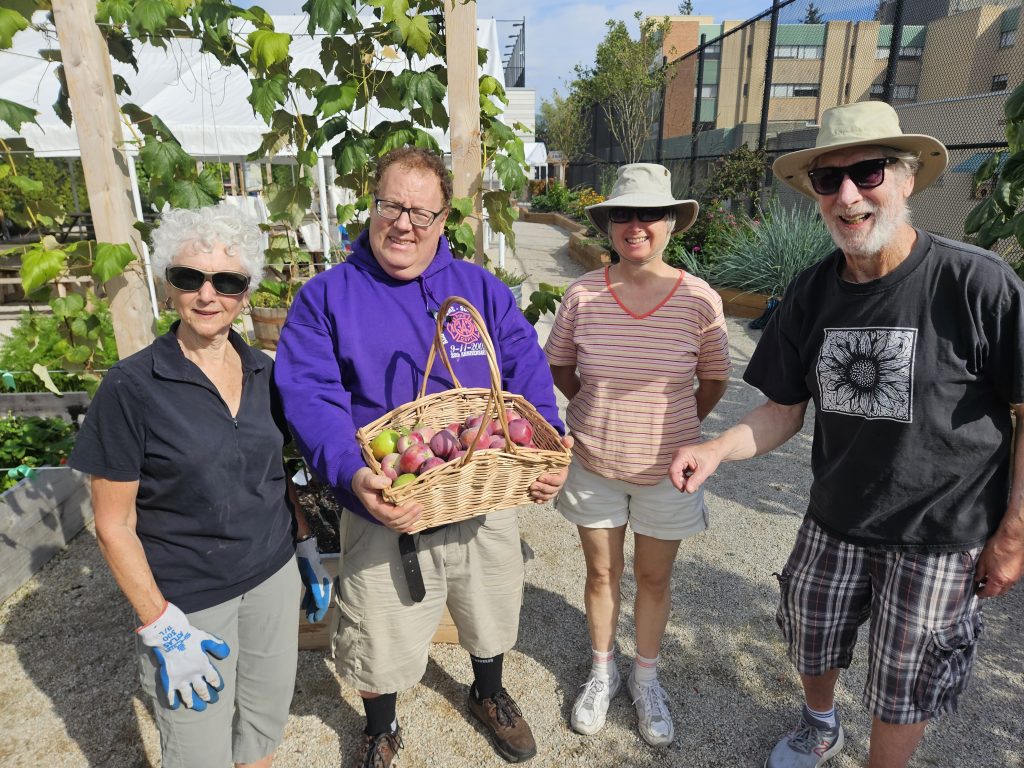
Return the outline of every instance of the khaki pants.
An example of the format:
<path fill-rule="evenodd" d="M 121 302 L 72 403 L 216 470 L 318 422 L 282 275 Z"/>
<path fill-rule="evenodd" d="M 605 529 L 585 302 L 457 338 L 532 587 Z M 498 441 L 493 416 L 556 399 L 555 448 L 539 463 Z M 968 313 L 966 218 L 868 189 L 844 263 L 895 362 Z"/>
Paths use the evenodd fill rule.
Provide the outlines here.
<path fill-rule="evenodd" d="M 377 693 L 392 693 L 410 688 L 420 680 L 426 668 L 430 642 L 447 604 L 459 634 L 460 644 L 473 655 L 486 658 L 509 651 L 516 643 L 524 583 L 525 571 L 515 510 L 507 510 L 453 524 L 428 535 L 416 535 L 418 556 L 426 592 L 424 600 L 416 604 L 410 597 L 400 558 L 397 533 L 345 510 L 342 558 L 334 597 L 339 608 L 332 636 L 338 674 L 355 689 Z"/>

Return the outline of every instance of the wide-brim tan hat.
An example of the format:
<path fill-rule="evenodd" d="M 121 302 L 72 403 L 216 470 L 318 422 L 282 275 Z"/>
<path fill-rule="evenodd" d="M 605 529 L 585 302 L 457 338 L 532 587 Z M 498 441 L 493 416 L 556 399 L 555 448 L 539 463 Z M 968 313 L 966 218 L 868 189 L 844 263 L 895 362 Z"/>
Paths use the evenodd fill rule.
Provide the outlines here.
<path fill-rule="evenodd" d="M 921 166 L 915 177 L 913 195 L 926 188 L 940 176 L 948 163 L 948 153 L 945 146 L 933 137 L 921 134 L 904 134 L 901 129 L 897 113 L 889 104 L 879 101 L 866 101 L 830 108 L 823 113 L 815 147 L 796 151 L 781 156 L 773 163 L 773 173 L 783 182 L 810 198 L 817 199 L 807 174 L 817 157 L 837 150 L 861 146 L 882 146 L 916 153 L 920 156 Z"/>
<path fill-rule="evenodd" d="M 687 229 L 695 222 L 699 209 L 698 201 L 688 199 L 678 200 L 673 197 L 671 186 L 671 172 L 662 165 L 647 163 L 626 164 L 618 168 L 616 182 L 607 199 L 600 203 L 586 207 L 586 213 L 593 224 L 604 235 L 608 236 L 608 209 L 615 207 L 644 208 L 672 208 L 676 217 L 672 235 Z"/>

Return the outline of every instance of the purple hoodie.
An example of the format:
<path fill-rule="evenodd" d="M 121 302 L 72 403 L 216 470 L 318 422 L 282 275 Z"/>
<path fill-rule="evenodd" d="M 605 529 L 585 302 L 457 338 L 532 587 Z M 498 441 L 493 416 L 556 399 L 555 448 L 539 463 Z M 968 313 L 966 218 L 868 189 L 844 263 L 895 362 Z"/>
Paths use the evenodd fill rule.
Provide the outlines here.
<path fill-rule="evenodd" d="M 406 281 L 390 278 L 373 257 L 365 230 L 353 245 L 353 252 L 346 262 L 315 276 L 302 287 L 289 312 L 276 352 L 275 379 L 283 400 L 285 415 L 299 447 L 317 477 L 330 484 L 343 506 L 375 522 L 350 489 L 355 472 L 365 465 L 354 431 L 417 397 L 434 334 L 436 313 L 448 296 L 464 296 L 480 313 L 493 340 L 504 390 L 525 396 L 558 431 L 565 432 L 557 410 L 550 370 L 535 331 L 517 307 L 507 286 L 480 266 L 454 258 L 443 236 L 433 261 L 419 277 Z M 489 370 L 485 352 L 474 324 L 464 312 L 445 338 L 455 373 L 463 387 L 490 387 Z M 435 360 L 427 387 L 427 394 L 452 388 L 451 379 L 441 360 Z"/>

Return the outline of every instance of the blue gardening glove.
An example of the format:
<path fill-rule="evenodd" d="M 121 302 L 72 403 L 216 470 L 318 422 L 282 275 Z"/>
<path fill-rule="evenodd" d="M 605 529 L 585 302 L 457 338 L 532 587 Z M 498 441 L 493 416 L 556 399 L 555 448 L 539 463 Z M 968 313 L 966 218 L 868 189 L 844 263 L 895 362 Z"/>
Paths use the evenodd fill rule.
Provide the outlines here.
<path fill-rule="evenodd" d="M 176 606 L 168 602 L 164 611 L 154 622 L 137 630 L 144 644 L 152 648 L 160 666 L 160 675 L 170 708 L 175 710 L 182 703 L 198 712 L 206 709 L 208 703 L 215 703 L 218 698 L 217 692 L 223 688 L 223 681 L 207 654 L 219 659 L 227 657 L 230 652 L 229 646 L 217 637 L 192 626 L 184 613 Z"/>
<path fill-rule="evenodd" d="M 331 588 L 331 579 L 322 562 L 315 537 L 310 537 L 298 542 L 296 549 L 297 562 L 302 581 L 306 589 L 301 608 L 306 612 L 307 622 L 312 623 L 321 621 L 327 613 L 330 604 Z"/>

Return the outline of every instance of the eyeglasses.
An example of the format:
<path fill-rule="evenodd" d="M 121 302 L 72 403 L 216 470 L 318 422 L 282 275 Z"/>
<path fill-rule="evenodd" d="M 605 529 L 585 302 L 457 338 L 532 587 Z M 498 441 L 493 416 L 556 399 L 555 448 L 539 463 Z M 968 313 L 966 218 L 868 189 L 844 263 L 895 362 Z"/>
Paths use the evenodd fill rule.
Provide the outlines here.
<path fill-rule="evenodd" d="M 243 294 L 248 288 L 250 283 L 250 277 L 246 274 L 228 271 L 208 272 L 185 266 L 168 266 L 165 271 L 165 278 L 168 284 L 178 290 L 185 292 L 192 292 L 199 291 L 208 279 L 217 293 L 228 296 L 235 296 Z"/>
<path fill-rule="evenodd" d="M 414 227 L 423 228 L 431 226 L 437 218 L 443 213 L 445 209 L 435 212 L 422 208 L 413 208 L 405 207 L 395 202 L 375 198 L 375 208 L 378 214 L 387 220 L 398 220 L 403 213 L 408 213 L 410 222 Z"/>
<path fill-rule="evenodd" d="M 848 166 L 836 167 L 829 166 L 816 168 L 807 172 L 812 186 L 817 195 L 831 195 L 837 193 L 842 185 L 844 178 L 848 177 L 860 189 L 871 189 L 880 186 L 885 180 L 885 167 L 899 162 L 897 158 L 890 157 L 862 161 Z"/>
<path fill-rule="evenodd" d="M 666 208 L 643 208 L 621 207 L 611 207 L 608 211 L 608 220 L 614 223 L 629 223 L 635 216 L 638 221 L 646 223 L 651 223 L 664 219 L 666 212 Z"/>

